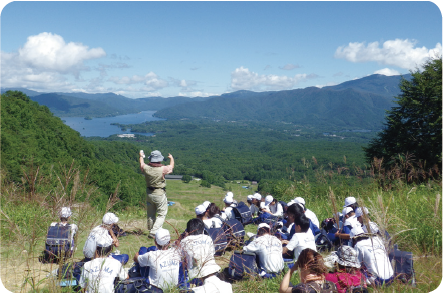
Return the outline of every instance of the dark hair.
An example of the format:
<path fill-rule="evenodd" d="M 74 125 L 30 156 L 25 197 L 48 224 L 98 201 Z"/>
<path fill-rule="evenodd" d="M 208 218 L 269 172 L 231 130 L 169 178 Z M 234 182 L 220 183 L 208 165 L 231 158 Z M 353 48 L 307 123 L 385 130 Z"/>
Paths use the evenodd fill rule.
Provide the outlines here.
<path fill-rule="evenodd" d="M 247 203 L 251 205 L 253 202 L 252 200 L 247 200 Z"/>
<path fill-rule="evenodd" d="M 303 209 L 297 204 L 293 204 L 290 206 L 288 206 L 287 211 L 287 215 L 291 215 L 296 219 L 297 216 L 304 215 Z"/>
<path fill-rule="evenodd" d="M 187 229 L 188 235 L 196 235 L 203 234 L 205 226 L 203 221 L 202 220 L 197 218 L 193 218 L 187 222 Z"/>
<path fill-rule="evenodd" d="M 97 253 L 98 251 L 99 256 L 107 256 L 112 250 L 112 245 L 109 245 L 111 246 L 103 247 L 97 246 L 96 249 Z"/>
<path fill-rule="evenodd" d="M 209 214 L 209 216 L 207 217 L 211 218 L 218 214 L 220 215 L 220 210 L 216 204 L 215 203 L 211 203 L 208 208 L 207 210 Z"/>
<path fill-rule="evenodd" d="M 356 203 L 354 203 L 347 206 L 348 207 L 349 207 L 353 209 L 353 211 L 356 211 L 357 207 L 358 209 L 358 204 Z"/>
<path fill-rule="evenodd" d="M 344 266 L 339 263 L 337 263 L 337 268 L 338 272 L 343 272 L 354 275 L 355 274 L 359 271 L 359 268 L 357 268 L 349 266 Z"/>
<path fill-rule="evenodd" d="M 262 227 L 258 229 L 257 235 L 260 236 L 261 236 L 267 233 L 269 234 L 270 233 L 270 229 L 266 227 Z"/>
<path fill-rule="evenodd" d="M 60 217 L 61 222 L 67 222 L 68 220 L 68 218 L 62 217 Z"/>
<path fill-rule="evenodd" d="M 301 231 L 303 232 L 307 232 L 310 226 L 310 220 L 304 215 L 306 214 L 302 214 L 297 216 L 294 221 L 295 226 L 298 225 L 301 227 Z"/>
<path fill-rule="evenodd" d="M 304 269 L 308 270 L 311 274 L 321 275 L 327 273 L 327 268 L 324 263 L 324 261 L 322 255 L 315 251 L 309 248 L 305 248 L 307 249 L 302 250 L 296 262 L 297 265 L 299 269 Z"/>

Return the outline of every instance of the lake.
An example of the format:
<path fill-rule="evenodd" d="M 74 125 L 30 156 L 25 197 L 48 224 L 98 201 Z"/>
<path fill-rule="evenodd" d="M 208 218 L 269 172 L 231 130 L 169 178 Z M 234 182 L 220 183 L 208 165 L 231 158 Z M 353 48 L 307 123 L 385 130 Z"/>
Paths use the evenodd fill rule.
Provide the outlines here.
<path fill-rule="evenodd" d="M 107 137 L 116 134 L 139 134 L 149 136 L 155 135 L 152 133 L 139 133 L 127 131 L 122 131 L 119 127 L 114 125 L 110 125 L 111 123 L 130 124 L 137 124 L 149 121 L 165 120 L 158 118 L 152 116 L 157 111 L 143 111 L 136 114 L 130 114 L 117 116 L 113 117 L 97 118 L 92 118 L 92 120 L 85 120 L 84 117 L 61 117 L 65 124 L 75 130 L 79 132 L 81 136 L 88 137 L 94 136 L 103 137 Z"/>

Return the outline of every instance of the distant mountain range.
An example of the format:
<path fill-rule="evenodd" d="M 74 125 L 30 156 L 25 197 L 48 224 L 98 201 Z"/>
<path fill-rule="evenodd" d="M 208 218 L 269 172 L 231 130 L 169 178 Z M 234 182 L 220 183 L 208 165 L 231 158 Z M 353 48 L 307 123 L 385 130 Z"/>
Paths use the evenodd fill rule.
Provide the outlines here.
<path fill-rule="evenodd" d="M 77 93 L 42 93 L 22 88 L 1 88 L 2 93 L 8 90 L 17 90 L 21 91 L 40 104 L 45 105 L 57 116 L 88 116 L 97 117 L 118 115 L 150 110 L 157 111 L 155 116 L 168 119 L 198 119 L 205 118 L 215 120 L 239 121 L 250 120 L 289 122 L 300 125 L 307 125 L 324 127 L 379 129 L 382 125 L 386 111 L 395 105 L 393 101 L 400 92 L 399 85 L 401 76 L 387 76 L 374 74 L 360 79 L 348 81 L 337 85 L 320 88 L 314 87 L 282 91 L 256 92 L 243 90 L 210 97 L 150 97 L 134 99 L 112 93 L 97 94 Z M 411 75 L 405 75 L 404 78 L 411 79 Z"/>

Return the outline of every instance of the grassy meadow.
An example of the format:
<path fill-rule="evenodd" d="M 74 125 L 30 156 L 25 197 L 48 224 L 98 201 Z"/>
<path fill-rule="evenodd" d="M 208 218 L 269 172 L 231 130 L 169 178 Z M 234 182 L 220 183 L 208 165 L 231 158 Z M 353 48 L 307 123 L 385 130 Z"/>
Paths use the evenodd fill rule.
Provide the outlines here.
<path fill-rule="evenodd" d="M 59 186 L 55 189 L 45 190 L 44 179 L 39 182 L 40 189 L 35 188 L 37 182 L 24 179 L 22 184 L 6 183 L 2 174 L 1 194 L 1 280 L 5 288 L 12 292 L 49 292 L 56 293 L 70 291 L 57 286 L 45 276 L 59 266 L 55 264 L 41 264 L 38 258 L 44 248 L 46 232 L 50 222 L 58 220 L 57 211 L 61 206 L 71 206 L 73 215 L 70 221 L 80 226 L 76 241 L 77 249 L 71 260 L 77 261 L 83 258 L 82 248 L 90 229 L 101 223 L 102 216 L 107 211 L 113 211 L 113 207 L 118 201 L 118 187 L 115 194 L 110 196 L 106 210 L 99 211 L 88 204 L 98 195 L 97 188 L 80 177 L 80 173 L 76 171 L 55 176 L 59 181 Z M 442 187 L 440 182 L 432 182 L 420 185 L 406 185 L 400 182 L 389 191 L 383 191 L 373 184 L 353 187 L 344 184 L 336 187 L 328 187 L 302 180 L 295 182 L 284 194 L 283 200 L 287 201 L 297 196 L 305 197 L 307 207 L 317 214 L 319 221 L 331 216 L 341 208 L 346 196 L 354 195 L 360 203 L 369 208 L 371 220 L 375 221 L 383 229 L 387 229 L 401 250 L 414 252 L 417 283 L 416 289 L 398 282 L 381 289 L 370 289 L 370 292 L 398 293 L 403 292 L 431 292 L 440 286 L 442 275 L 442 202 L 441 197 Z M 208 188 L 200 186 L 200 182 L 195 180 L 188 183 L 176 180 L 167 180 L 167 199 L 176 203 L 169 207 L 164 228 L 170 230 L 173 240 L 185 229 L 187 221 L 194 217 L 194 208 L 206 200 L 211 201 L 222 207 L 225 192 L 222 188 L 215 186 Z M 130 255 L 130 261 L 125 267 L 130 267 L 132 257 L 140 247 L 154 245 L 153 240 L 147 238 L 145 203 L 145 197 L 141 196 L 140 206 L 116 212 L 120 220 L 118 225 L 129 234 L 120 238 L 119 251 Z M 237 293 L 276 293 L 283 275 L 270 280 L 252 279 L 233 284 L 233 291 Z M 245 181 L 242 183 L 234 181 L 225 185 L 233 191 L 236 200 L 246 202 L 246 197 L 257 189 L 254 185 L 247 189 L 241 187 L 249 184 Z M 226 267 L 232 252 L 227 252 L 224 256 L 215 258 L 222 268 Z M 246 232 L 256 232 L 255 226 L 247 225 Z M 296 276 L 291 279 L 295 285 L 300 279 Z"/>

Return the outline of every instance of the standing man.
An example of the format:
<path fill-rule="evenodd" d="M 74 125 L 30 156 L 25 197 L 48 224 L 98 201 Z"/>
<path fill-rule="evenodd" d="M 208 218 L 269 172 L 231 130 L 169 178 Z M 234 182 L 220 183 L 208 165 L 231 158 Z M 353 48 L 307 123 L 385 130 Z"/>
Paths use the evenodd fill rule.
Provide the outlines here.
<path fill-rule="evenodd" d="M 144 163 L 144 152 L 140 150 L 139 157 L 140 167 L 145 177 L 147 188 L 146 190 L 147 194 L 147 226 L 150 231 L 149 237 L 154 239 L 157 231 L 163 225 L 168 209 L 168 204 L 166 194 L 166 186 L 165 175 L 173 172 L 174 166 L 174 157 L 169 153 L 170 164 L 166 166 L 160 163 L 165 159 L 160 152 L 161 151 L 156 150 L 151 152 L 151 155 L 147 158 L 151 161 L 147 164 Z"/>

